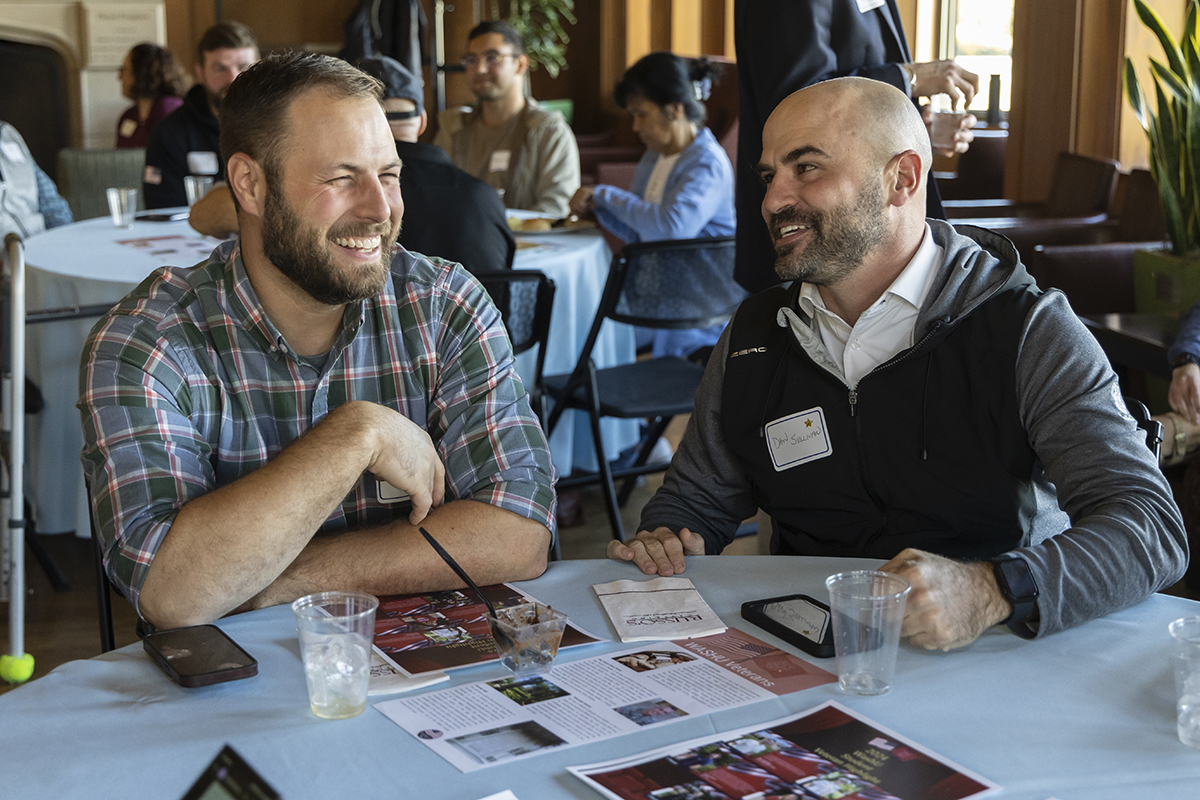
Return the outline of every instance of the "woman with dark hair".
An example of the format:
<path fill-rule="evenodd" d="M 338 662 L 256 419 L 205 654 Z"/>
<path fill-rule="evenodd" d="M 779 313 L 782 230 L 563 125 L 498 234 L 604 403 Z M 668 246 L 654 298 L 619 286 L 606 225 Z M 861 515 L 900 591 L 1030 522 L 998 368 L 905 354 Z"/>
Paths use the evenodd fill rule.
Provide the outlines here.
<path fill-rule="evenodd" d="M 627 243 L 634 242 L 733 235 L 735 230 L 734 175 L 728 156 L 704 124 L 706 113 L 703 103 L 711 91 L 712 82 L 719 68 L 705 59 L 686 60 L 668 52 L 654 52 L 642 58 L 626 71 L 614 94 L 617 103 L 631 113 L 634 130 L 648 148 L 636 168 L 631 192 L 608 185 L 581 188 L 571 200 L 571 210 L 578 214 L 593 212 L 600 224 Z M 654 355 L 685 355 L 716 342 L 721 326 L 709 331 L 661 331 L 651 338 L 648 332 L 639 332 L 639 345 L 653 337 Z"/>
<path fill-rule="evenodd" d="M 184 75 L 169 50 L 151 43 L 142 43 L 133 47 L 126 56 L 119 71 L 122 95 L 135 102 L 120 117 L 117 128 L 117 148 L 145 147 L 149 132 L 160 120 L 182 105 L 181 93 L 184 87 Z"/>

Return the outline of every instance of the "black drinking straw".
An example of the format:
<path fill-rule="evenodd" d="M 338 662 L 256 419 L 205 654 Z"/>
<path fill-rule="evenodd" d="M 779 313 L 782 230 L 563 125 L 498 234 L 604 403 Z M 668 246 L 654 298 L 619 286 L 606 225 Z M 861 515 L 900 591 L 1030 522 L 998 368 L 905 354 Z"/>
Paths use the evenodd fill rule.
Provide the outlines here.
<path fill-rule="evenodd" d="M 427 530 L 422 527 L 418 529 L 440 556 L 470 588 L 474 590 L 483 601 L 494 619 L 496 616 L 496 610 L 492 603 L 462 568 L 433 537 Z"/>

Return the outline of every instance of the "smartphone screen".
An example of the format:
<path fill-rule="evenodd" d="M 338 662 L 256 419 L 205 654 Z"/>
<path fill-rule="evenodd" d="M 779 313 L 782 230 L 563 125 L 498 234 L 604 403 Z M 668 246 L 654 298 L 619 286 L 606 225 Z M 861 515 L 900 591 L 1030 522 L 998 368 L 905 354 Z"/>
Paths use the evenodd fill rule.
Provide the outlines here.
<path fill-rule="evenodd" d="M 828 628 L 830 616 L 829 611 L 801 598 L 792 598 L 779 602 L 770 603 L 763 606 L 762 611 L 769 618 L 799 633 L 815 642 L 824 641 Z"/>
<path fill-rule="evenodd" d="M 215 625 L 196 626 L 155 632 L 144 637 L 144 646 L 169 676 L 181 685 L 199 685 L 250 676 L 257 673 L 257 662 Z"/>

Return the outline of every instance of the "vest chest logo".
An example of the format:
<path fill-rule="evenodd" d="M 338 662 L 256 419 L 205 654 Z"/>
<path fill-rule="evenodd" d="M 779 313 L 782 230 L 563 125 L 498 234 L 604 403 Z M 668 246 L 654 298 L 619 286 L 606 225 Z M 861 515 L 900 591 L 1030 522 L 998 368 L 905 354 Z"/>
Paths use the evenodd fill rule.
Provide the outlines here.
<path fill-rule="evenodd" d="M 815 460 L 830 456 L 833 452 L 821 406 L 775 420 L 767 424 L 764 430 L 768 448 L 774 468 L 778 472 Z"/>
<path fill-rule="evenodd" d="M 767 353 L 767 347 L 751 347 L 731 353 L 728 357 L 731 360 L 738 357 L 751 354 L 763 354 Z"/>

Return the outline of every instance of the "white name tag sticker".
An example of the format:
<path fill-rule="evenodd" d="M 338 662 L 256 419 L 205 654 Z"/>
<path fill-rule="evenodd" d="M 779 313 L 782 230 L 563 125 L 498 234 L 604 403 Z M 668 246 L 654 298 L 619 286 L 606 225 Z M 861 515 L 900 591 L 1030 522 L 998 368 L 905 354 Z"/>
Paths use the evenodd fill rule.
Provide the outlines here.
<path fill-rule="evenodd" d="M 119 135 L 123 138 L 129 138 L 137 129 L 138 125 L 136 121 L 132 119 L 126 119 L 120 124 Z"/>
<path fill-rule="evenodd" d="M 857 4 L 860 12 L 865 13 L 880 7 L 884 5 L 885 0 L 857 0 Z"/>
<path fill-rule="evenodd" d="M 6 141 L 0 143 L 0 147 L 5 157 L 14 163 L 24 163 L 26 160 L 21 147 L 14 142 Z"/>
<path fill-rule="evenodd" d="M 410 500 L 410 496 L 406 493 L 398 489 L 387 482 L 376 480 L 377 492 L 377 496 L 380 501 L 386 503 L 392 503 L 405 502 Z"/>
<path fill-rule="evenodd" d="M 832 454 L 832 447 L 826 427 L 822 408 L 816 407 L 811 409 L 787 416 L 766 425 L 765 431 L 768 447 L 775 470 L 782 471 Z"/>
<path fill-rule="evenodd" d="M 189 173 L 196 175 L 216 175 L 219 171 L 219 164 L 217 154 L 210 151 L 192 151 L 187 153 L 186 159 Z"/>
<path fill-rule="evenodd" d="M 511 151 L 507 150 L 499 150 L 492 153 L 489 165 L 489 172 L 506 172 L 509 170 L 511 158 Z"/>

